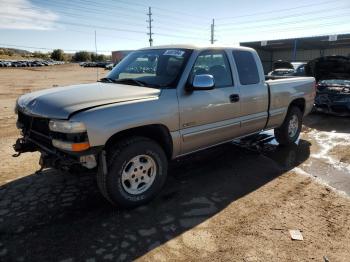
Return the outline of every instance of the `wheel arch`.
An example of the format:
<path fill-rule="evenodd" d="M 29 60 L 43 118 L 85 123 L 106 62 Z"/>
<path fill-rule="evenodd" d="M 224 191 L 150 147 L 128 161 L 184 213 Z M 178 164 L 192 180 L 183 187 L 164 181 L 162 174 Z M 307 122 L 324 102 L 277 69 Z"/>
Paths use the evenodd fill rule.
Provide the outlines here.
<path fill-rule="evenodd" d="M 306 100 L 303 98 L 297 98 L 293 100 L 292 100 L 290 104 L 289 105 L 288 110 L 292 107 L 294 106 L 300 109 L 302 113 L 303 114 L 304 114 L 306 105 Z"/>
<path fill-rule="evenodd" d="M 129 137 L 135 136 L 139 136 L 146 137 L 153 140 L 159 144 L 163 149 L 168 159 L 171 159 L 173 154 L 173 141 L 169 129 L 165 125 L 161 124 L 152 124 L 148 125 L 135 127 L 117 132 L 110 137 L 105 144 L 105 148 L 107 152 L 109 151 L 114 144 L 122 139 Z"/>

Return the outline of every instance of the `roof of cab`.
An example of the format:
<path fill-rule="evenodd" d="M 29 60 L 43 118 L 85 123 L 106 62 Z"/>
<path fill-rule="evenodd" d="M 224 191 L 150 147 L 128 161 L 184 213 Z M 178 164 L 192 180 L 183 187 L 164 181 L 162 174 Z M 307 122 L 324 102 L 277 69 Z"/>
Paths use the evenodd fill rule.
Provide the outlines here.
<path fill-rule="evenodd" d="M 141 50 L 161 49 L 182 49 L 197 50 L 216 49 L 231 49 L 238 50 L 253 51 L 254 49 L 248 47 L 236 46 L 222 46 L 212 45 L 204 46 L 180 44 L 176 44 L 174 45 L 164 45 L 148 47 L 140 49 Z"/>

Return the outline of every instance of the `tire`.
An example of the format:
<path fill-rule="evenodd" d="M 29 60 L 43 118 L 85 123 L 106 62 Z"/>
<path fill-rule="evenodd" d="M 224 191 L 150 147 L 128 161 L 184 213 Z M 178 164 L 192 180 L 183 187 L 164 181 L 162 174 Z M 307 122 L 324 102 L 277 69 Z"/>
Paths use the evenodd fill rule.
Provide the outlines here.
<path fill-rule="evenodd" d="M 168 163 L 167 158 L 163 150 L 157 143 L 150 139 L 143 137 L 131 137 L 123 140 L 115 145 L 111 151 L 107 153 L 107 173 L 102 172 L 98 172 L 97 177 L 97 182 L 103 196 L 113 204 L 119 206 L 126 208 L 132 208 L 146 203 L 153 199 L 160 191 L 166 180 Z M 137 188 L 133 187 L 137 184 Z"/>
<path fill-rule="evenodd" d="M 279 128 L 275 128 L 274 131 L 275 137 L 277 141 L 280 145 L 285 146 L 295 143 L 298 138 L 299 137 L 302 126 L 302 120 L 303 116 L 301 111 L 298 107 L 294 106 L 291 106 L 288 111 L 285 119 L 283 123 Z"/>

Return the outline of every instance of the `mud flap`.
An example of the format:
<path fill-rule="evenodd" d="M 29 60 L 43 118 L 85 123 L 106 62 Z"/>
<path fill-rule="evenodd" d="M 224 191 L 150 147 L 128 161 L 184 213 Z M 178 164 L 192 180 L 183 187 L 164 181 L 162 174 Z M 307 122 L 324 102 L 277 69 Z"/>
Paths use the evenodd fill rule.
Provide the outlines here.
<path fill-rule="evenodd" d="M 110 198 L 107 192 L 106 183 L 107 172 L 108 172 L 106 156 L 106 151 L 104 150 L 103 149 L 99 155 L 99 162 L 97 174 L 97 184 L 101 194 L 111 203 L 113 204 L 114 203 Z"/>
<path fill-rule="evenodd" d="M 108 171 L 107 168 L 106 153 L 107 152 L 103 150 L 100 154 L 99 156 L 99 160 L 98 173 L 101 174 L 106 175 Z"/>

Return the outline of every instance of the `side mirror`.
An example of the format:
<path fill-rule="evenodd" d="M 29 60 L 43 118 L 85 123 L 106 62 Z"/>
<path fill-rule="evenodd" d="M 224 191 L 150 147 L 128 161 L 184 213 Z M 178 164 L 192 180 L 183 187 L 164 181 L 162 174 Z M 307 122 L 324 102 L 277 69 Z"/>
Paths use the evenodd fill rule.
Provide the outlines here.
<path fill-rule="evenodd" d="M 192 84 L 192 89 L 193 91 L 200 90 L 210 90 L 214 89 L 215 83 L 214 78 L 212 75 L 206 74 L 203 74 L 199 75 L 195 75 Z"/>

